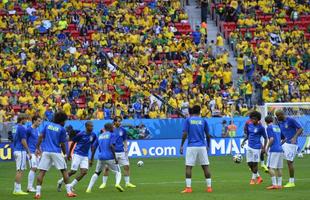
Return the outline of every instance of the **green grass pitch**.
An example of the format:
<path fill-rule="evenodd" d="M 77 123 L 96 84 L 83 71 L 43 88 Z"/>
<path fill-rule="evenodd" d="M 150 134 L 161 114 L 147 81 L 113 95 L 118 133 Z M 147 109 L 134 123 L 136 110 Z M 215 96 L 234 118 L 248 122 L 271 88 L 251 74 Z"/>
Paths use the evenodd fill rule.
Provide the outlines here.
<path fill-rule="evenodd" d="M 91 194 L 86 194 L 85 191 L 92 174 L 96 166 L 91 167 L 89 174 L 76 186 L 76 192 L 79 196 L 73 199 L 89 200 L 93 199 L 130 200 L 180 200 L 184 199 L 191 200 L 207 199 L 222 200 L 268 200 L 266 199 L 278 200 L 282 199 L 289 200 L 298 200 L 309 199 L 310 179 L 309 166 L 310 168 L 310 156 L 307 155 L 302 158 L 296 158 L 295 164 L 296 172 L 296 187 L 287 189 L 273 191 L 269 191 L 264 188 L 271 183 L 269 175 L 260 171 L 264 181 L 261 185 L 249 185 L 251 174 L 245 162 L 238 164 L 233 163 L 231 156 L 219 157 L 210 157 L 210 166 L 212 177 L 213 193 L 204 193 L 205 183 L 202 170 L 198 166 L 194 168 L 192 184 L 193 190 L 193 194 L 181 194 L 180 192 L 184 187 L 184 159 L 170 158 L 143 159 L 144 163 L 144 167 L 137 167 L 136 163 L 138 159 L 131 159 L 131 181 L 138 186 L 134 189 L 128 189 L 122 193 L 118 192 L 114 187 L 114 176 L 110 174 L 107 188 L 103 190 L 99 190 L 98 188 L 102 180 L 100 176 L 97 181 Z M 0 200 L 20 200 L 33 199 L 34 195 L 22 196 L 13 196 L 12 192 L 15 170 L 15 162 L 2 162 L 0 165 Z M 65 196 L 65 189 L 63 186 L 63 192 L 56 192 L 56 182 L 61 174 L 53 168 L 48 172 L 43 184 L 42 191 L 42 200 L 55 200 L 68 199 Z M 285 184 L 288 179 L 287 167 L 285 162 L 284 168 L 283 183 Z M 23 176 L 22 187 L 25 192 L 26 186 L 28 171 Z M 123 179 L 121 184 L 124 185 Z"/>

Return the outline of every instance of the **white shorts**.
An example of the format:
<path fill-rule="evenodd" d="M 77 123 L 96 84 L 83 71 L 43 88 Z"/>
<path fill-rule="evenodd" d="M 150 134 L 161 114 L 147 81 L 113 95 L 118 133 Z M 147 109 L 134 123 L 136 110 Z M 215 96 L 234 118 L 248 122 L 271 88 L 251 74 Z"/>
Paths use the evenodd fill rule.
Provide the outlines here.
<path fill-rule="evenodd" d="M 186 154 L 186 166 L 195 166 L 196 164 L 201 165 L 209 165 L 209 162 L 208 155 L 206 147 L 187 147 Z"/>
<path fill-rule="evenodd" d="M 256 163 L 260 162 L 260 157 L 261 149 L 254 149 L 250 147 L 247 147 L 246 156 L 247 163 L 248 162 L 258 162 Z"/>
<path fill-rule="evenodd" d="M 116 153 L 116 159 L 118 160 L 118 164 L 121 166 L 127 166 L 129 165 L 129 161 L 128 157 L 125 152 L 118 152 L 120 153 Z"/>
<path fill-rule="evenodd" d="M 293 161 L 297 153 L 298 147 L 298 145 L 294 144 L 284 143 L 282 146 L 284 153 L 284 158 L 289 161 Z"/>
<path fill-rule="evenodd" d="M 67 168 L 67 166 L 64 158 L 61 153 L 47 152 L 43 152 L 38 168 L 38 169 L 48 171 L 51 166 L 54 165 L 58 170 L 62 170 Z"/>
<path fill-rule="evenodd" d="M 270 168 L 278 169 L 282 169 L 283 167 L 283 153 L 281 152 L 268 152 L 267 165 Z"/>
<path fill-rule="evenodd" d="M 28 156 L 27 156 L 30 169 L 31 168 L 38 168 L 39 163 L 40 161 L 40 157 L 38 157 L 34 154 L 31 154 L 31 158 L 30 160 Z"/>
<path fill-rule="evenodd" d="M 16 168 L 17 172 L 19 170 L 23 171 L 23 170 L 27 169 L 26 164 L 26 159 L 27 155 L 25 151 L 14 151 L 14 156 L 16 163 Z"/>
<path fill-rule="evenodd" d="M 119 165 L 117 164 L 115 164 L 115 160 L 98 160 L 96 166 L 96 170 L 94 171 L 98 173 L 100 172 L 105 168 L 103 167 L 108 167 L 111 171 L 115 172 L 119 172 L 121 171 Z"/>
<path fill-rule="evenodd" d="M 73 154 L 71 165 L 71 170 L 76 171 L 77 171 L 79 167 L 82 169 L 88 169 L 89 167 L 89 160 L 87 156 L 82 156 L 75 154 Z"/>

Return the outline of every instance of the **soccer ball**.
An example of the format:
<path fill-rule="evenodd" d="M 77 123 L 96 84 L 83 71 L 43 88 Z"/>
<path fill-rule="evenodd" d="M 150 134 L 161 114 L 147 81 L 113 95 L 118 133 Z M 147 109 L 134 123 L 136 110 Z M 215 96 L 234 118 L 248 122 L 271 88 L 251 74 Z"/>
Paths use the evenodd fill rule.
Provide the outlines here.
<path fill-rule="evenodd" d="M 298 159 L 299 158 L 303 158 L 303 153 L 301 152 L 297 154 Z"/>
<path fill-rule="evenodd" d="M 137 162 L 137 165 L 138 167 L 142 167 L 144 164 L 144 162 L 140 160 L 140 161 Z"/>
<path fill-rule="evenodd" d="M 233 156 L 233 161 L 236 163 L 241 163 L 243 158 L 241 154 L 237 154 Z"/>

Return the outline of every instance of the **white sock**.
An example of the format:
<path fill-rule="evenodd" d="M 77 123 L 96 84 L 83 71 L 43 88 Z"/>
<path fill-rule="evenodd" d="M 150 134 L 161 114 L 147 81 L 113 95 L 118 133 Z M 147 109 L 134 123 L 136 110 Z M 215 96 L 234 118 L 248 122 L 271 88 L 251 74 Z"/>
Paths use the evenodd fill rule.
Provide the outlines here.
<path fill-rule="evenodd" d="M 26 188 L 30 189 L 33 188 L 33 184 L 35 177 L 35 172 L 31 170 L 30 169 L 28 176 L 28 187 Z"/>
<path fill-rule="evenodd" d="M 116 172 L 115 175 L 116 185 L 119 185 L 121 181 L 121 172 Z"/>
<path fill-rule="evenodd" d="M 109 176 L 103 176 L 102 179 L 102 183 L 105 184 L 107 183 L 108 177 Z"/>
<path fill-rule="evenodd" d="M 124 176 L 125 184 L 131 183 L 130 182 L 130 177 L 128 176 Z"/>
<path fill-rule="evenodd" d="M 71 186 L 74 187 L 78 182 L 75 178 L 71 183 Z"/>
<path fill-rule="evenodd" d="M 277 181 L 275 176 L 273 176 L 271 177 L 272 183 L 273 186 L 277 185 Z"/>
<path fill-rule="evenodd" d="M 296 182 L 295 181 L 295 179 L 293 178 L 289 178 L 289 182 L 292 183 Z"/>
<path fill-rule="evenodd" d="M 20 192 L 21 190 L 21 184 L 17 183 L 15 183 L 15 190 L 16 192 Z"/>
<path fill-rule="evenodd" d="M 63 182 L 63 178 L 62 178 L 58 180 L 58 184 L 62 184 Z"/>
<path fill-rule="evenodd" d="M 36 195 L 40 195 L 41 193 L 41 185 L 37 185 L 36 188 Z"/>
<path fill-rule="evenodd" d="M 277 185 L 280 186 L 282 186 L 282 177 L 278 177 L 277 181 Z"/>
<path fill-rule="evenodd" d="M 98 177 L 99 176 L 95 173 L 96 174 L 92 174 L 94 175 L 92 176 L 89 184 L 87 189 L 90 190 L 91 190 Z"/>
<path fill-rule="evenodd" d="M 258 174 L 252 173 L 252 179 L 256 179 L 257 175 Z"/>
<path fill-rule="evenodd" d="M 256 173 L 256 178 L 260 176 L 259 172 Z"/>
<path fill-rule="evenodd" d="M 211 187 L 211 178 L 207 178 L 206 181 L 207 187 Z"/>
<path fill-rule="evenodd" d="M 261 166 L 265 165 L 264 161 L 261 161 Z"/>
<path fill-rule="evenodd" d="M 191 187 L 191 178 L 186 178 L 186 187 Z"/>
<path fill-rule="evenodd" d="M 72 185 L 71 187 L 71 184 L 66 184 L 66 189 L 67 193 L 73 192 L 71 190 Z"/>

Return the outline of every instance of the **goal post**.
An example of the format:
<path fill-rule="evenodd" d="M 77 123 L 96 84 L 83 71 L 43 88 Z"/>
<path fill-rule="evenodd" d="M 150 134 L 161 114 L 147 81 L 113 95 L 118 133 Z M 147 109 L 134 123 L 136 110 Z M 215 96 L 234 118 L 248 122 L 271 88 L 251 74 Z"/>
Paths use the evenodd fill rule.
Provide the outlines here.
<path fill-rule="evenodd" d="M 260 111 L 262 115 L 262 119 L 261 121 L 265 126 L 265 123 L 264 118 L 268 115 L 275 116 L 275 111 L 280 109 L 284 112 L 286 116 L 293 118 L 298 122 L 299 122 L 303 129 L 303 131 L 301 139 L 304 144 L 302 149 L 299 150 L 310 150 L 310 102 L 300 102 L 288 103 L 284 102 L 286 103 L 266 103 L 262 106 L 259 107 L 259 111 Z"/>

